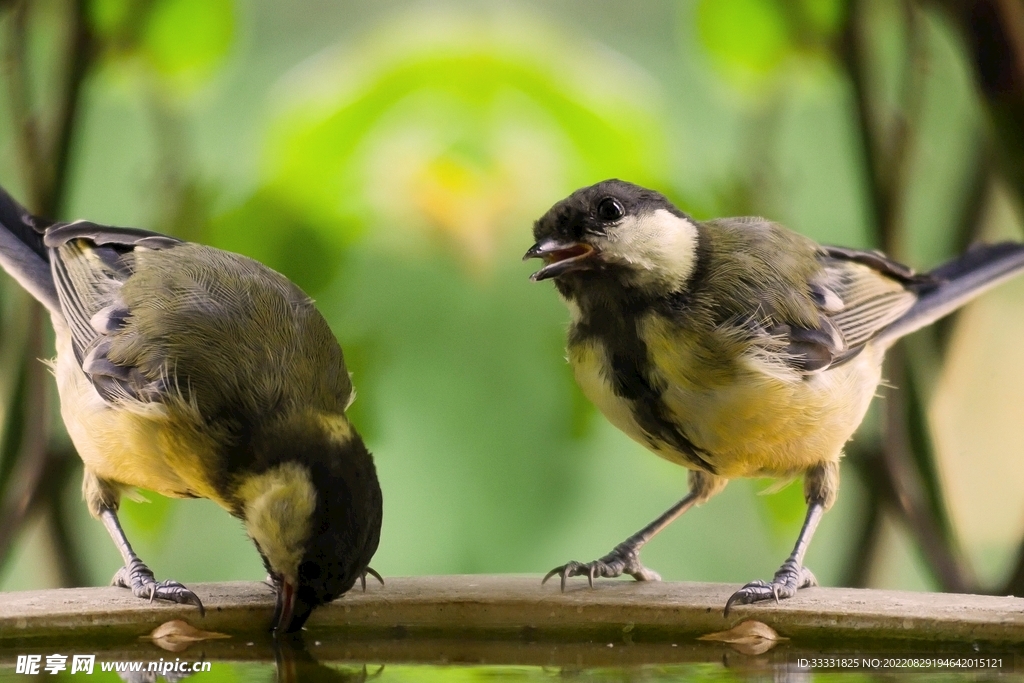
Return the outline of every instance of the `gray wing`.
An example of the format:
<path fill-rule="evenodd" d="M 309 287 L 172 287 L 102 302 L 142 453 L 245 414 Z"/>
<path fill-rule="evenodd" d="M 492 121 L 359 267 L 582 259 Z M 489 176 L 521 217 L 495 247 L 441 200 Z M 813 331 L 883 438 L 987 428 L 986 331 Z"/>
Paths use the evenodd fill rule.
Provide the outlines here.
<path fill-rule="evenodd" d="M 123 327 L 131 311 L 119 295 L 122 285 L 134 272 L 134 249 L 167 249 L 184 243 L 174 238 L 144 230 L 104 226 L 84 221 L 72 223 L 54 225 L 45 232 L 44 243 L 49 250 L 52 272 L 62 313 L 71 331 L 73 351 L 83 371 L 103 398 L 108 401 L 129 398 L 146 401 L 156 400 L 165 390 L 162 379 L 147 379 L 136 367 L 126 367 L 113 362 L 107 357 L 113 341 L 112 335 Z"/>
<path fill-rule="evenodd" d="M 828 247 L 824 249 L 824 280 L 815 284 L 835 294 L 842 306 L 831 313 L 830 318 L 840 331 L 850 352 L 857 353 L 882 330 L 905 314 L 917 302 L 921 289 L 934 285 L 936 279 L 928 274 L 916 274 L 913 270 L 874 251 L 866 252 Z"/>
<path fill-rule="evenodd" d="M 819 314 L 818 326 L 804 327 L 782 325 L 768 332 L 782 335 L 787 341 L 787 364 L 798 371 L 810 373 L 841 364 L 855 357 L 878 334 L 909 311 L 919 299 L 919 290 L 936 282 L 930 275 L 922 275 L 876 251 L 864 251 L 834 247 L 823 247 L 819 253 L 820 271 L 807 283 L 809 295 Z"/>

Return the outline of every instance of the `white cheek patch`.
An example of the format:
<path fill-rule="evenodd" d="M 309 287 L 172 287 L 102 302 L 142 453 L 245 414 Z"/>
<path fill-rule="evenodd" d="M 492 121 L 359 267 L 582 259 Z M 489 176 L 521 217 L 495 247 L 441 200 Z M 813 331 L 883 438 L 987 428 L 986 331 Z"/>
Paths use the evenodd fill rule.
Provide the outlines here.
<path fill-rule="evenodd" d="M 637 283 L 667 285 L 674 289 L 683 286 L 692 273 L 696 263 L 697 229 L 693 223 L 664 209 L 658 209 L 652 213 L 624 218 L 620 224 L 608 230 L 607 237 L 598 245 L 607 260 L 632 265 Z"/>

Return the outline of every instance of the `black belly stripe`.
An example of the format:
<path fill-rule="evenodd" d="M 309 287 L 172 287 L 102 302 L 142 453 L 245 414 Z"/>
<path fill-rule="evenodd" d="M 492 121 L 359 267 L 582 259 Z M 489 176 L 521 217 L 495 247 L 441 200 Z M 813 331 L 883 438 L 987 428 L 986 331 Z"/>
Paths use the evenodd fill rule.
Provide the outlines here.
<path fill-rule="evenodd" d="M 610 377 L 615 395 L 629 402 L 634 419 L 643 431 L 651 447 L 657 450 L 660 441 L 676 450 L 693 467 L 712 474 L 717 473 L 710 454 L 694 444 L 681 427 L 672 420 L 668 408 L 662 398 L 665 386 L 657 380 L 646 343 L 638 333 L 638 320 L 650 307 L 634 302 L 625 311 L 591 310 L 575 325 L 570 334 L 570 345 L 591 340 L 599 342 L 604 348 L 611 367 Z"/>
<path fill-rule="evenodd" d="M 670 419 L 667 407 L 662 399 L 663 389 L 656 389 L 648 379 L 650 366 L 645 344 L 638 339 L 644 351 L 643 357 L 625 356 L 617 352 L 610 353 L 612 367 L 613 391 L 620 397 L 630 401 L 633 417 L 644 432 L 651 447 L 657 449 L 659 439 L 673 448 L 695 467 L 712 474 L 717 473 L 708 453 L 695 445 L 680 426 Z"/>

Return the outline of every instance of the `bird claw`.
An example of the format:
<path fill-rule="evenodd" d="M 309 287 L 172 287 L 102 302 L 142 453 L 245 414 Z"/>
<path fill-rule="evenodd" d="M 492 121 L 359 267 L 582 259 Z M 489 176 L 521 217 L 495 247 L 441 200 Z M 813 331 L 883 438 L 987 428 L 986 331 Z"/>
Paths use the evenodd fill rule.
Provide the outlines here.
<path fill-rule="evenodd" d="M 384 580 L 379 573 L 375 571 L 372 567 L 367 567 L 360 576 L 362 592 L 366 593 L 366 576 L 370 575 L 379 581 L 383 587 L 385 584 Z"/>
<path fill-rule="evenodd" d="M 582 563 L 575 561 L 571 561 L 548 572 L 542 580 L 542 586 L 555 575 L 559 575 L 561 591 L 565 591 L 567 579 L 574 576 L 587 576 L 589 587 L 593 588 L 595 578 L 614 578 L 626 574 L 633 576 L 638 581 L 661 581 L 660 575 L 642 565 L 639 559 L 639 548 L 624 543 L 615 547 L 610 553 L 599 559 L 588 563 Z"/>
<path fill-rule="evenodd" d="M 788 559 L 776 573 L 770 583 L 760 580 L 755 580 L 748 583 L 730 597 L 725 607 L 724 616 L 728 616 L 731 608 L 734 604 L 750 604 L 773 599 L 777 604 L 783 599 L 793 597 L 799 589 L 818 585 L 816 578 L 810 570 Z"/>
<path fill-rule="evenodd" d="M 110 585 L 130 589 L 136 597 L 147 598 L 151 603 L 158 599 L 166 600 L 180 604 L 186 604 L 194 606 L 200 610 L 201 616 L 205 616 L 205 609 L 199 597 L 193 592 L 177 581 L 169 580 L 157 582 L 152 572 L 141 560 L 135 559 L 127 566 L 122 566 L 113 577 Z"/>

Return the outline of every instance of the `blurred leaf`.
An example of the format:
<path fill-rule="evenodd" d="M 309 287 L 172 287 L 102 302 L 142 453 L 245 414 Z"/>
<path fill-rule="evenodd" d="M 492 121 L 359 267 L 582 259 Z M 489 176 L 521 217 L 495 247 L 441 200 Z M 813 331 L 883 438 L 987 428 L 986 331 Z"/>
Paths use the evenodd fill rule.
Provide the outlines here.
<path fill-rule="evenodd" d="M 487 271 L 510 231 L 519 231 L 561 195 L 587 183 L 618 175 L 645 184 L 661 184 L 666 163 L 660 122 L 650 113 L 653 93 L 643 91 L 644 78 L 628 64 L 577 44 L 569 51 L 562 37 L 540 42 L 529 27 L 518 30 L 514 19 L 499 28 L 470 22 L 426 30 L 427 20 L 391 29 L 380 41 L 343 56 L 326 55 L 289 81 L 278 99 L 286 103 L 270 130 L 269 184 L 274 193 L 308 215 L 312 224 L 375 227 L 372 238 L 399 252 L 417 256 L 433 241 L 451 248 L 473 272 Z M 606 78 L 614 79 L 615 88 L 606 88 Z"/>
<path fill-rule="evenodd" d="M 119 32 L 128 21 L 132 12 L 140 4 L 135 0 L 91 0 L 87 7 L 88 17 L 94 31 L 101 35 L 110 36 Z"/>
<path fill-rule="evenodd" d="M 829 47 L 845 18 L 847 0 L 802 0 L 795 2 L 784 0 L 701 0 L 697 10 L 697 27 L 700 41 L 719 70 L 733 85 L 743 90 L 752 89 L 755 94 L 762 95 L 763 87 L 773 82 L 773 78 L 782 72 L 780 66 L 796 57 L 804 58 L 795 62 L 806 67 L 830 59 Z"/>
<path fill-rule="evenodd" d="M 795 532 L 803 521 L 806 511 L 806 505 L 800 480 L 796 478 L 787 482 L 783 480 L 774 482 L 767 488 L 761 491 L 761 495 L 757 496 L 758 506 L 763 512 L 773 536 L 781 542 L 789 543 L 793 540 Z"/>
<path fill-rule="evenodd" d="M 775 647 L 781 641 L 789 640 L 788 638 L 782 637 L 768 625 L 756 620 L 747 620 L 726 631 L 712 633 L 699 637 L 698 640 L 724 642 L 729 644 L 740 653 L 748 655 L 760 655 Z"/>
<path fill-rule="evenodd" d="M 580 501 L 576 481 L 587 454 L 574 448 L 594 424 L 595 409 L 581 394 L 564 359 L 565 309 L 551 292 L 528 282 L 529 266 L 518 262 L 530 241 L 530 224 L 552 204 L 579 186 L 615 176 L 659 187 L 667 186 L 667 147 L 659 93 L 646 73 L 605 49 L 515 15 L 501 14 L 501 21 L 468 20 L 432 9 L 390 22 L 363 43 L 323 53 L 289 76 L 273 97 L 281 104 L 270 126 L 263 188 L 244 206 L 211 227 L 216 245 L 271 259 L 286 221 L 295 221 L 319 233 L 322 242 L 343 248 L 348 259 L 317 300 L 343 345 L 358 396 L 350 416 L 375 453 L 382 484 L 397 504 L 386 506 L 386 533 L 374 565 L 401 567 L 405 573 L 539 570 L 524 548 L 539 549 L 559 518 Z M 310 255 L 308 261 L 326 269 L 326 256 Z"/>
<path fill-rule="evenodd" d="M 698 8 L 697 25 L 701 41 L 713 58 L 729 71 L 739 70 L 762 75 L 770 73 L 782 60 L 791 46 L 785 13 L 777 0 L 701 0 Z"/>
<path fill-rule="evenodd" d="M 234 7 L 232 0 L 156 0 L 149 15 L 143 38 L 143 48 L 155 68 L 177 84 L 187 87 L 200 81 L 208 76 L 228 52 L 235 29 Z"/>
<path fill-rule="evenodd" d="M 172 620 L 162 624 L 156 628 L 147 636 L 141 636 L 140 639 L 149 640 L 162 649 L 172 652 L 182 652 L 194 643 L 207 640 L 232 638 L 231 636 L 223 633 L 200 630 L 182 620 Z"/>
<path fill-rule="evenodd" d="M 327 231 L 321 226 L 313 226 L 308 219 L 282 203 L 269 193 L 261 192 L 251 197 L 247 202 L 215 219 L 206 229 L 204 240 L 214 246 L 248 256 L 285 275 L 311 296 L 327 285 L 333 278 L 343 259 L 347 238 L 352 233 L 337 222 L 332 223 L 334 229 Z"/>
<path fill-rule="evenodd" d="M 166 530 L 175 504 L 171 499 L 150 491 L 146 492 L 123 500 L 120 510 L 120 514 L 128 518 L 138 530 L 151 539 L 155 539 Z"/>
<path fill-rule="evenodd" d="M 816 32 L 823 35 L 833 35 L 840 30 L 847 15 L 848 0 L 801 0 L 799 8 L 806 25 Z"/>

